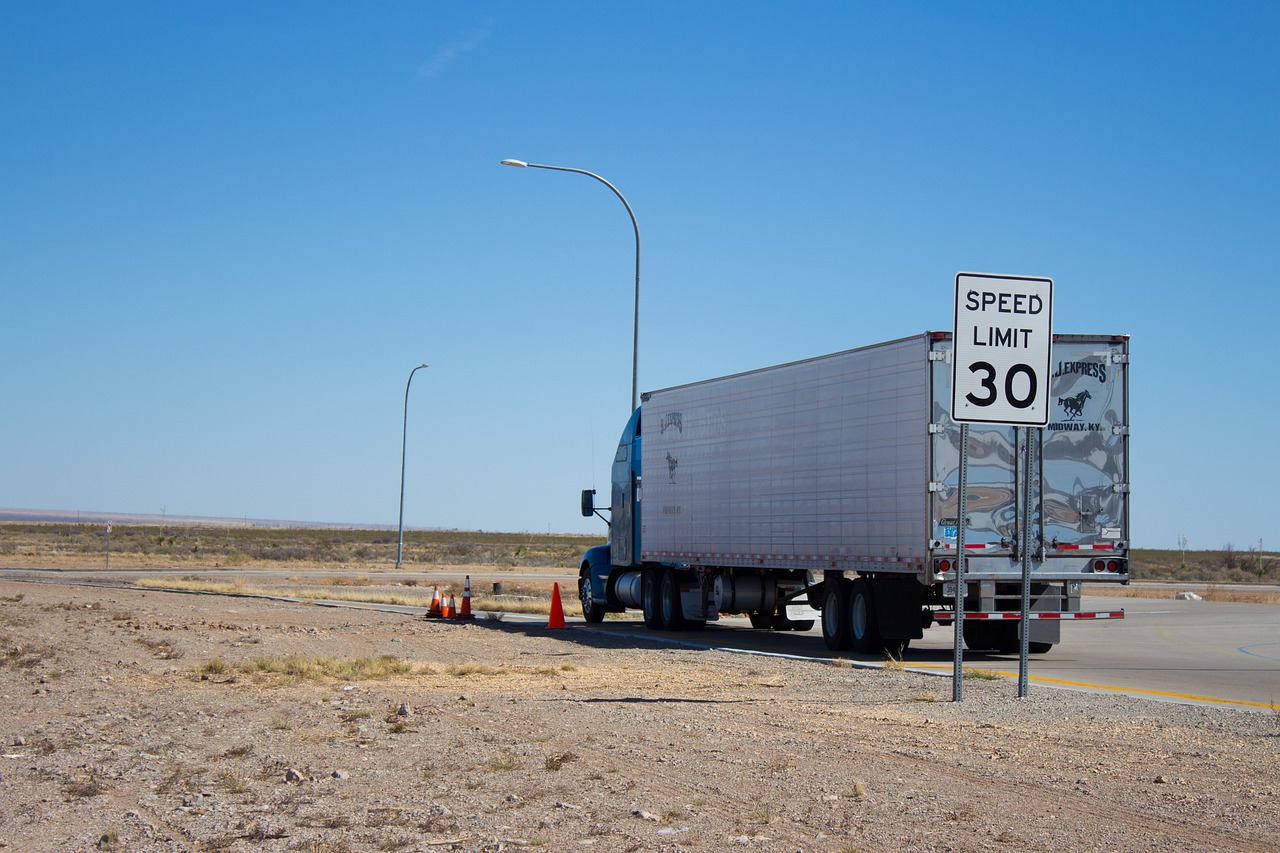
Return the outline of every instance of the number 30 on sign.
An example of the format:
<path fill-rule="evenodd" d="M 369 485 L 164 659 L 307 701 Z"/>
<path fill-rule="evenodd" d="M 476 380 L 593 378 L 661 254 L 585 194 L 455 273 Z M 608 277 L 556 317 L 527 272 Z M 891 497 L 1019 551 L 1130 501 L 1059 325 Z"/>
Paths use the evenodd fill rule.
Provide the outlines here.
<path fill-rule="evenodd" d="M 952 368 L 952 419 L 958 422 L 1037 426 L 1046 426 L 1049 413 L 1049 379 L 1052 333 L 1052 280 L 1047 278 L 973 273 L 956 274 L 954 344 Z"/>

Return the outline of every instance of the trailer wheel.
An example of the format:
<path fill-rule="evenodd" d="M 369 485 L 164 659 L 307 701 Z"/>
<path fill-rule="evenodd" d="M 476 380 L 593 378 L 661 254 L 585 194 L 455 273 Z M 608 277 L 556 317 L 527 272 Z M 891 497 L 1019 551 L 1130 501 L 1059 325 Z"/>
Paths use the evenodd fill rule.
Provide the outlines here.
<path fill-rule="evenodd" d="M 827 648 L 832 651 L 843 651 L 852 648 L 849 613 L 849 589 L 851 585 L 849 581 L 842 579 L 836 581 L 824 581 L 823 605 L 821 610 L 823 635 Z"/>
<path fill-rule="evenodd" d="M 994 642 L 997 652 L 1004 654 L 1015 654 L 1020 652 L 1020 639 L 1018 622 L 997 622 L 993 627 Z"/>
<path fill-rule="evenodd" d="M 685 630 L 686 625 L 681 600 L 679 576 L 676 569 L 668 568 L 662 574 L 659 595 L 659 603 L 661 626 L 664 630 L 673 631 Z"/>
<path fill-rule="evenodd" d="M 660 599 L 660 569 L 646 568 L 642 569 L 641 592 L 643 619 L 645 626 L 653 631 L 663 628 Z"/>
<path fill-rule="evenodd" d="M 881 650 L 881 641 L 869 583 L 864 578 L 859 578 L 852 583 L 849 599 L 849 628 L 853 651 L 863 653 L 873 653 Z"/>
<path fill-rule="evenodd" d="M 996 641 L 990 624 L 973 620 L 965 620 L 963 627 L 963 638 L 965 646 L 972 651 L 994 651 L 996 647 Z"/>
<path fill-rule="evenodd" d="M 579 594 L 584 618 L 587 623 L 598 623 L 604 620 L 606 608 L 593 600 L 591 582 L 589 571 L 584 570 L 580 576 L 579 587 Z"/>

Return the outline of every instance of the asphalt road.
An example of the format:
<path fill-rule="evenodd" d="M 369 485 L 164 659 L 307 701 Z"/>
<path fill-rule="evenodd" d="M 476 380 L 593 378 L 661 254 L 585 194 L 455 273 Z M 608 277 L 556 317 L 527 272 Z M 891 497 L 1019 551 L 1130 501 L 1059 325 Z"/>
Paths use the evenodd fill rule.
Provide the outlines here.
<path fill-rule="evenodd" d="M 1084 598 L 1083 610 L 1126 610 L 1124 620 L 1063 623 L 1062 642 L 1046 654 L 1029 657 L 1028 692 L 1053 687 L 1117 692 L 1151 699 L 1252 710 L 1280 709 L 1280 606 L 1166 599 Z M 831 659 L 818 628 L 805 633 L 752 630 L 744 619 L 727 619 L 702 631 L 669 635 L 674 639 L 695 645 Z M 948 677 L 954 673 L 953 631 L 937 625 L 925 631 L 925 639 L 913 641 L 902 662 L 907 666 Z M 1010 691 L 1016 696 L 1019 656 L 965 652 L 963 667 L 1008 676 Z M 601 629 L 652 638 L 655 634 L 634 623 L 606 621 Z M 840 653 L 844 659 L 875 664 L 883 660 L 877 656 Z M 576 602 L 567 602 L 566 609 L 576 613 Z"/>

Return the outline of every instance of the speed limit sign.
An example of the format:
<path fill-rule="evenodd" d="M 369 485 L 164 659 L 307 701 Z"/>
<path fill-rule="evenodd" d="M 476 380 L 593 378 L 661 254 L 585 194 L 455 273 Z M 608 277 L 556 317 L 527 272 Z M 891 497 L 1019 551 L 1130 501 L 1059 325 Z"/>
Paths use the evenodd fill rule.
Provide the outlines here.
<path fill-rule="evenodd" d="M 985 423 L 1044 427 L 1049 421 L 1049 387 L 1052 329 L 1052 279 L 1033 277 L 959 272 L 956 276 L 951 418 L 962 423 Z"/>

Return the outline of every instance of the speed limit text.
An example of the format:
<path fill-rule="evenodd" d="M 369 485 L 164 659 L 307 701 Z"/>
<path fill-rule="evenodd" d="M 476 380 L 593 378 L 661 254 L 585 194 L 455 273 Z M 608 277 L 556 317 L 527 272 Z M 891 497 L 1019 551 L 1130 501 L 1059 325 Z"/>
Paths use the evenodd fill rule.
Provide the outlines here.
<path fill-rule="evenodd" d="M 1016 315 L 1039 315 L 1044 309 L 1043 299 L 1036 294 L 997 292 L 970 289 L 965 295 L 965 306 L 968 311 L 974 312 Z M 1034 329 L 994 323 L 983 330 L 978 324 L 973 326 L 973 347 L 1028 348 Z"/>

